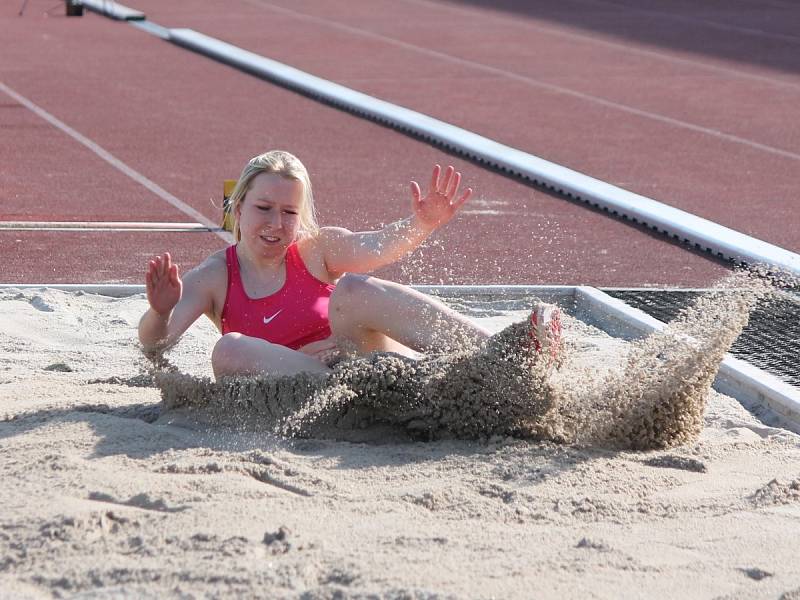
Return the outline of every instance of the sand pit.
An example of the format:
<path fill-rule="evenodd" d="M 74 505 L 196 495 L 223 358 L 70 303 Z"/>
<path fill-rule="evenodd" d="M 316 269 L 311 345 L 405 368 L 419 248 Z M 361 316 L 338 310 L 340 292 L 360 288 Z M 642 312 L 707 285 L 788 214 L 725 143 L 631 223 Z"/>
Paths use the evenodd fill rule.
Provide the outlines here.
<path fill-rule="evenodd" d="M 520 431 L 468 429 L 470 440 L 443 439 L 442 430 L 423 428 L 435 441 L 409 441 L 408 423 L 389 419 L 338 421 L 335 436 L 287 439 L 247 422 L 210 426 L 189 407 L 161 412 L 160 393 L 143 374 L 147 366 L 136 344 L 135 326 L 146 305 L 141 296 L 122 299 L 34 290 L 0 292 L 0 463 L 4 484 L 0 493 L 0 597 L 180 597 L 201 596 L 439 598 L 548 597 L 779 598 L 800 594 L 795 534 L 800 513 L 800 436 L 760 423 L 732 399 L 712 392 L 701 407 L 642 389 L 651 402 L 619 415 L 626 396 L 574 394 L 575 383 L 593 375 L 591 390 L 621 390 L 619 372 L 673 372 L 685 361 L 708 355 L 718 344 L 670 354 L 673 344 L 635 348 L 576 321 L 566 320 L 572 373 L 582 369 L 582 379 L 558 373 L 561 395 L 538 407 L 551 416 L 530 429 L 539 439 L 509 437 Z M 208 358 L 216 333 L 204 322 L 192 329 L 169 357 L 182 372 L 210 377 Z M 497 331 L 524 315 L 517 313 L 486 318 Z M 659 437 L 652 423 L 678 422 L 681 426 Z M 707 371 L 699 368 L 693 385 L 703 387 Z M 652 446 L 657 441 L 663 449 L 639 451 L 619 447 Z"/>

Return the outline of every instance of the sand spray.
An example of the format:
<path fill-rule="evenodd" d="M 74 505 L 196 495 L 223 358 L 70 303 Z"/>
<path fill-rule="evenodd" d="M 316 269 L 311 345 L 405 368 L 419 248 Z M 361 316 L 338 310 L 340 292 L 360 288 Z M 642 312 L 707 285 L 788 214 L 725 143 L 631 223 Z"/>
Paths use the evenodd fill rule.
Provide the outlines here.
<path fill-rule="evenodd" d="M 345 357 L 327 374 L 222 378 L 219 382 L 177 372 L 162 360 L 154 367 L 154 378 L 161 389 L 165 410 L 188 409 L 209 424 L 275 432 L 281 435 L 348 439 L 345 432 L 379 425 L 391 427 L 413 439 L 484 439 L 497 434 L 567 443 L 643 450 L 669 447 L 693 442 L 701 432 L 707 395 L 726 352 L 746 326 L 751 312 L 760 299 L 779 292 L 775 276 L 753 271 L 735 271 L 695 301 L 661 331 L 630 343 L 620 363 L 602 376 L 573 360 L 574 348 L 565 348 L 560 366 L 534 350 L 529 319 L 511 325 L 478 346 L 462 336 L 444 336 L 445 346 L 417 360 L 389 353 Z"/>

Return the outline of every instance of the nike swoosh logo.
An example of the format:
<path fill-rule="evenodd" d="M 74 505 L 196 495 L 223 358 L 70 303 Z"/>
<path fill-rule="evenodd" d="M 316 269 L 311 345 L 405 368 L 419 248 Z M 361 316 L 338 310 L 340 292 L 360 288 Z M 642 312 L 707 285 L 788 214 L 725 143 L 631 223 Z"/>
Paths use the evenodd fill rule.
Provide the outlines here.
<path fill-rule="evenodd" d="M 282 312 L 282 309 L 280 309 L 280 310 L 270 317 L 269 318 L 265 317 L 263 318 L 263 322 L 265 325 L 270 323 L 276 316 Z"/>

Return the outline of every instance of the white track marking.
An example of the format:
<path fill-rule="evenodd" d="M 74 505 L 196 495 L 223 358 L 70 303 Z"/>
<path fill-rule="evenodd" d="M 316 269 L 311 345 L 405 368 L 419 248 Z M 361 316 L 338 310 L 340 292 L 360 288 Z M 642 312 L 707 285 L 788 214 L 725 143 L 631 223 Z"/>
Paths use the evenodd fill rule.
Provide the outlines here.
<path fill-rule="evenodd" d="M 402 0 L 406 2 L 439 9 L 461 14 L 474 18 L 499 22 L 503 25 L 540 32 L 549 35 L 562 37 L 590 44 L 607 47 L 630 54 L 635 54 L 688 66 L 694 68 L 715 72 L 726 75 L 771 84 L 778 87 L 785 87 L 800 91 L 800 83 L 793 82 L 707 63 L 697 59 L 682 58 L 661 52 L 639 48 L 626 44 L 602 39 L 593 35 L 574 32 L 555 25 L 543 25 L 538 23 L 526 22 L 503 16 L 499 16 L 485 12 L 453 5 L 449 3 L 442 3 L 429 0 Z"/>
<path fill-rule="evenodd" d="M 263 0 L 243 0 L 248 3 L 265 6 L 276 11 L 329 28 L 338 29 L 366 37 L 370 37 L 394 45 L 443 60 L 514 80 L 525 84 L 581 99 L 596 104 L 676 127 L 699 133 L 793 160 L 800 160 L 800 154 L 702 126 L 591 95 L 498 68 L 429 49 L 340 23 L 320 18 L 273 5 Z"/>
<path fill-rule="evenodd" d="M 83 145 L 112 166 L 143 186 L 163 200 L 189 217 L 210 228 L 217 229 L 217 225 L 201 213 L 168 192 L 151 180 L 126 164 L 96 143 L 64 123 L 30 100 L 0 81 L 0 90 L 64 133 Z M 228 232 L 213 232 L 229 244 L 233 238 Z"/>

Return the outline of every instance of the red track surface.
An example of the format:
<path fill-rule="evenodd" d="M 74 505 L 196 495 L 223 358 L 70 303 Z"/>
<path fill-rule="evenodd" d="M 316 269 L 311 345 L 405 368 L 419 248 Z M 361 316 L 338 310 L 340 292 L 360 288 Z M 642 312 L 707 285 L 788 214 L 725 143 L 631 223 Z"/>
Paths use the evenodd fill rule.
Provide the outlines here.
<path fill-rule="evenodd" d="M 781 226 L 796 208 L 800 168 L 800 125 L 796 124 L 800 99 L 800 33 L 793 43 L 700 26 L 676 26 L 676 21 L 605 2 L 535 3 L 544 17 L 517 19 L 491 11 L 460 8 L 471 3 L 434 4 L 417 0 L 324 2 L 317 0 L 256 0 L 207 6 L 204 13 L 194 14 L 185 0 L 167 4 L 146 0 L 137 3 L 150 17 L 166 26 L 190 27 L 337 82 L 440 118 L 634 191 L 648 195 L 798 252 L 800 235 Z M 618 18 L 641 37 L 698 37 L 711 47 L 733 42 L 759 57 L 787 53 L 783 66 L 794 69 L 794 77 L 762 68 L 756 80 L 751 67 L 695 56 L 694 65 L 669 59 L 692 57 L 687 53 L 644 46 L 666 58 L 632 52 L 626 40 L 616 40 L 617 46 L 598 44 L 597 35 L 563 36 L 564 29 L 551 23 L 554 17 L 573 18 L 581 7 L 584 27 Z M 218 18 L 224 4 L 233 16 Z M 335 48 L 335 60 L 319 49 Z M 790 13 L 800 22 L 800 5 Z"/>
<path fill-rule="evenodd" d="M 773 38 L 720 29 L 720 15 L 699 15 L 718 24 L 681 26 L 682 40 L 663 41 L 676 27 L 660 6 L 621 10 L 618 3 L 582 0 L 581 22 L 566 26 L 567 8 L 533 16 L 415 0 L 376 3 L 284 2 L 286 7 L 259 1 L 130 2 L 164 27 L 190 27 L 327 78 L 423 112 L 797 251 L 800 247 L 795 201 L 800 163 L 798 53 L 790 33 L 775 30 Z M 4 36 L 0 56 L 0 80 L 194 208 L 216 220 L 217 212 L 208 199 L 219 194 L 223 178 L 236 176 L 247 157 L 270 147 L 290 148 L 309 165 L 323 222 L 362 230 L 409 214 L 408 179 L 425 179 L 433 161 L 453 161 L 478 193 L 464 214 L 435 237 L 439 244 L 381 275 L 421 283 L 585 283 L 603 286 L 706 285 L 725 271 L 723 266 L 640 230 L 443 155 L 435 149 L 258 80 L 120 24 L 90 14 L 82 18 L 41 17 L 46 3 L 32 1 L 21 19 L 7 5 L 0 19 Z M 0 220 L 192 220 L 0 91 L 3 175 Z M 148 255 L 169 248 L 187 267 L 224 242 L 210 234 L 61 233 L 0 232 L 0 282 L 91 282 L 138 281 Z M 709 48 L 722 48 L 734 38 L 766 64 L 736 62 L 720 51 L 704 57 L 686 50 L 700 29 Z M 608 23 L 622 18 L 639 39 L 623 41 Z"/>

